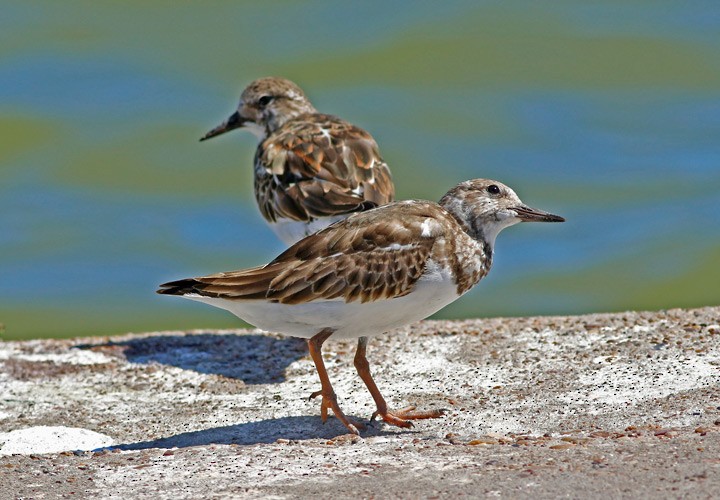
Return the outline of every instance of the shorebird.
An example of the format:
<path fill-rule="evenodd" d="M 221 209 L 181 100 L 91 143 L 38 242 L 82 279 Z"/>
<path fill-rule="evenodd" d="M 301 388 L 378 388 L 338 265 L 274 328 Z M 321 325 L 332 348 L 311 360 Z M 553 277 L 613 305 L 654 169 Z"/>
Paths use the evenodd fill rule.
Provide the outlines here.
<path fill-rule="evenodd" d="M 330 410 L 355 435 L 362 426 L 346 417 L 339 406 L 321 355 L 322 344 L 328 339 L 360 338 L 353 363 L 378 407 L 370 419 L 378 416 L 387 423 L 402 427 L 411 427 L 411 420 L 440 417 L 442 410 L 416 411 L 413 407 L 391 412 L 371 375 L 366 355 L 367 338 L 427 317 L 459 298 L 481 280 L 490 271 L 496 237 L 502 229 L 520 222 L 564 222 L 562 217 L 526 206 L 510 188 L 494 180 L 476 179 L 461 183 L 445 194 L 439 203 L 417 200 L 396 202 L 353 215 L 301 240 L 264 266 L 161 284 L 160 294 L 178 295 L 225 309 L 261 329 L 306 339 L 321 382 L 321 389 L 312 396 L 322 396 L 321 415 L 324 423 Z"/>
<path fill-rule="evenodd" d="M 302 238 L 352 213 L 369 209 L 394 201 L 394 187 L 389 168 L 380 155 L 376 142 L 368 132 L 337 117 L 319 113 L 297 85 L 286 79 L 270 77 L 256 80 L 247 86 L 242 93 L 237 110 L 224 122 L 200 139 L 203 141 L 237 128 L 246 128 L 259 138 L 254 161 L 254 188 L 256 200 L 262 216 L 281 240 L 290 245 Z"/>

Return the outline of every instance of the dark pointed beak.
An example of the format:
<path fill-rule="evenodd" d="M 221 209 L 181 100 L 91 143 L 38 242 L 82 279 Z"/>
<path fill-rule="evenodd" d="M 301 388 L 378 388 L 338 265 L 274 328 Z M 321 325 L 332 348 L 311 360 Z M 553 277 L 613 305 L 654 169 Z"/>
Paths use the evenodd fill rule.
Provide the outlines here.
<path fill-rule="evenodd" d="M 236 111 L 224 122 L 220 125 L 214 128 L 204 135 L 200 140 L 201 142 L 206 140 L 217 136 L 234 129 L 241 127 L 245 124 L 246 120 L 240 116 L 239 112 Z"/>
<path fill-rule="evenodd" d="M 517 217 L 524 222 L 564 222 L 565 220 L 563 217 L 556 215 L 537 209 L 529 207 L 524 205 L 520 205 L 512 209 L 517 213 Z"/>

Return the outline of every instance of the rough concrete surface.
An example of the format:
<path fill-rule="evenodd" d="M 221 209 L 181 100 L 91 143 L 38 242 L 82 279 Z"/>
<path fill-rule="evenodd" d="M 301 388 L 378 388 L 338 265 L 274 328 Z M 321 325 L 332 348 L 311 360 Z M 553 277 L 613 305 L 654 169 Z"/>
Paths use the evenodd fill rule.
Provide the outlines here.
<path fill-rule="evenodd" d="M 670 497 L 715 498 L 720 496 L 720 306 L 701 309 L 559 317 L 542 317 L 423 322 L 370 340 L 369 358 L 378 384 L 393 407 L 448 408 L 445 418 L 418 422 L 410 431 L 376 423 L 355 438 L 332 417 L 323 426 L 319 416 L 319 402 L 306 397 L 320 385 L 303 341 L 249 331 L 162 332 L 111 337 L 0 343 L 0 443 L 0 498 L 169 498 L 416 497 Z M 353 342 L 326 342 L 325 361 L 346 414 L 366 422 L 375 406 L 352 367 Z"/>

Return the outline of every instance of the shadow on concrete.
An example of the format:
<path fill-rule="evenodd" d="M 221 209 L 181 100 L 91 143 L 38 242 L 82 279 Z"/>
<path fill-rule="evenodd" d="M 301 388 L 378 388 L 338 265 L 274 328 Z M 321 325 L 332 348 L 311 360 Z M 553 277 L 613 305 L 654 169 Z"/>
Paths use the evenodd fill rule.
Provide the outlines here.
<path fill-rule="evenodd" d="M 134 450 L 140 450 L 156 448 L 181 448 L 214 444 L 225 444 L 249 445 L 275 442 L 279 439 L 298 440 L 321 439 L 331 439 L 348 433 L 347 429 L 335 418 L 329 418 L 326 424 L 323 424 L 319 416 L 289 416 L 234 425 L 213 428 L 197 431 L 184 433 L 156 440 L 122 444 L 112 446 L 107 449 Z M 361 432 L 362 437 L 395 434 L 399 432 L 405 434 L 417 432 L 405 429 L 401 430 L 384 431 L 382 422 L 376 421 Z M 352 417 L 355 421 L 367 424 L 367 421 Z"/>
<path fill-rule="evenodd" d="M 214 374 L 241 380 L 247 384 L 261 384 L 282 382 L 285 378 L 284 372 L 288 365 L 306 355 L 307 348 L 304 340 L 291 337 L 280 339 L 268 336 L 253 334 L 245 335 L 208 333 L 200 334 L 155 336 L 97 345 L 81 345 L 76 347 L 101 351 L 120 349 L 129 362 L 142 364 L 159 363 L 207 374 Z"/>

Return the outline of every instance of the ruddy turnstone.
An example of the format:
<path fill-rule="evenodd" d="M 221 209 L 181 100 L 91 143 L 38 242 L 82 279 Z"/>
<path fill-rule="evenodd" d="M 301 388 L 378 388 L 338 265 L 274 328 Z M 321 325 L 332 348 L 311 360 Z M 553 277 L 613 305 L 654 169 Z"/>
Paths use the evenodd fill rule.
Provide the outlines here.
<path fill-rule="evenodd" d="M 206 140 L 237 128 L 246 128 L 260 138 L 254 161 L 254 184 L 256 200 L 262 215 L 277 235 L 289 245 L 350 214 L 388 203 L 394 200 L 394 188 L 389 168 L 380 155 L 376 142 L 368 132 L 337 117 L 319 113 L 297 85 L 286 79 L 270 77 L 256 80 L 243 90 L 237 110 L 223 123 L 206 134 L 200 141 Z"/>
<path fill-rule="evenodd" d="M 464 182 L 451 189 L 438 203 L 418 200 L 396 202 L 353 215 L 299 241 L 268 264 L 259 267 L 170 282 L 162 285 L 158 293 L 181 296 L 225 309 L 264 330 L 305 338 L 323 388 L 312 396 L 322 395 L 321 416 L 325 422 L 329 409 L 352 432 L 357 434 L 359 426 L 344 415 L 339 406 L 321 356 L 321 345 L 329 338 L 360 338 L 354 360 L 355 366 L 378 407 L 372 418 L 379 415 L 386 423 L 409 428 L 413 419 L 434 418 L 442 415 L 442 411 L 415 411 L 413 407 L 398 411 L 390 411 L 371 375 L 366 357 L 367 337 L 425 318 L 457 299 L 479 282 L 490 270 L 496 236 L 502 229 L 520 222 L 563 222 L 562 217 L 526 206 L 510 188 L 497 181 L 477 179 Z"/>

